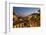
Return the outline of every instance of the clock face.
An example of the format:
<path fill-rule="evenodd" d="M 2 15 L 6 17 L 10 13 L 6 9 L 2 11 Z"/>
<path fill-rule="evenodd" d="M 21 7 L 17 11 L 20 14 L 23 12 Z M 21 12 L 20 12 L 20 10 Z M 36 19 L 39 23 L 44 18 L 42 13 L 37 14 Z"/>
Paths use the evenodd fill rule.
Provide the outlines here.
<path fill-rule="evenodd" d="M 30 7 L 13 7 L 13 28 L 18 28 L 31 27 L 39 27 L 40 25 L 40 8 Z"/>

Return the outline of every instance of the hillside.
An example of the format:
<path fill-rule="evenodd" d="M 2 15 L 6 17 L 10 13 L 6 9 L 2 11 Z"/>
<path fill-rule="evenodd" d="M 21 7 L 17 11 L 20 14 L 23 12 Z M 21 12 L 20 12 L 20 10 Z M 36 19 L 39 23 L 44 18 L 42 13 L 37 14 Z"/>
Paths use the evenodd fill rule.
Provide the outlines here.
<path fill-rule="evenodd" d="M 34 13 L 25 17 L 20 17 L 22 16 L 19 17 L 14 14 L 13 17 L 14 21 L 13 19 L 13 27 L 19 28 L 20 27 L 39 27 L 40 25 L 40 13 Z"/>

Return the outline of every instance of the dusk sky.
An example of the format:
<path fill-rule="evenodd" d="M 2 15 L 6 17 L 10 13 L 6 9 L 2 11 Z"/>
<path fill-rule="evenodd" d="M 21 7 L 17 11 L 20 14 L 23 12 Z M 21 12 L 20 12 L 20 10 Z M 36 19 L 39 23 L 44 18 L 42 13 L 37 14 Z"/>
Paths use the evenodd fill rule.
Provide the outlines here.
<path fill-rule="evenodd" d="M 38 12 L 38 11 L 40 8 L 28 7 L 13 7 L 13 9 L 16 14 L 16 15 L 24 17 L 36 12 Z"/>

